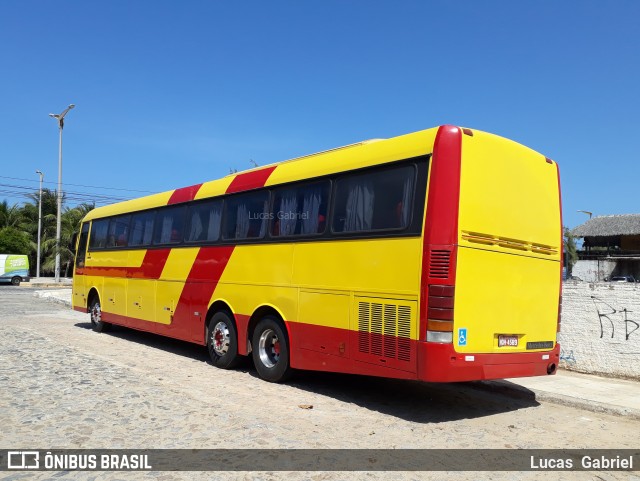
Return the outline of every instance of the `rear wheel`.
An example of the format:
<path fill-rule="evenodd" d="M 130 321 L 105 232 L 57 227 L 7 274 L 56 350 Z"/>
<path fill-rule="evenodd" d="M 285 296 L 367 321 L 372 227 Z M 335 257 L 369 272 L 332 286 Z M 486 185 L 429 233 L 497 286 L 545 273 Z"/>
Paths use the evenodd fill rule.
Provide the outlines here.
<path fill-rule="evenodd" d="M 100 302 L 99 298 L 97 296 L 91 301 L 90 310 L 89 308 L 91 322 L 93 330 L 97 332 L 106 332 L 111 329 L 112 325 L 102 320 L 102 314 Z"/>
<path fill-rule="evenodd" d="M 230 314 L 224 311 L 219 311 L 213 315 L 209 323 L 207 343 L 208 350 L 213 364 L 217 367 L 225 369 L 230 369 L 236 366 L 239 361 L 237 331 L 233 320 Z"/>
<path fill-rule="evenodd" d="M 279 319 L 273 316 L 267 316 L 260 320 L 254 331 L 252 342 L 252 351 L 254 363 L 259 376 L 263 379 L 270 382 L 281 382 L 286 380 L 291 376 L 292 372 L 290 365 L 288 340 L 283 326 Z"/>
<path fill-rule="evenodd" d="M 11 284 L 15 286 L 19 286 L 21 281 L 21 278 L 18 276 L 16 276 L 11 279 Z"/>

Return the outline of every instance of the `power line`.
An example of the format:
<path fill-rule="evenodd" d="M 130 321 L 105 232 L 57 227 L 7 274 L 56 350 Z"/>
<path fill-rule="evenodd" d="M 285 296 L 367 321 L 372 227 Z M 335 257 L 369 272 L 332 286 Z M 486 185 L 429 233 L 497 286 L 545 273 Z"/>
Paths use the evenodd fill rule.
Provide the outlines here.
<path fill-rule="evenodd" d="M 63 185 L 78 187 L 93 188 L 109 190 L 114 190 L 131 192 L 148 193 L 157 193 L 153 191 L 131 189 L 121 188 L 107 187 L 86 185 L 78 184 L 66 183 Z M 5 176 L 0 176 L 0 178 L 14 180 L 18 180 L 30 182 L 39 183 L 39 180 L 32 179 L 11 177 Z M 48 184 L 53 184 L 57 185 L 57 182 L 51 181 L 43 181 L 43 183 Z"/>
<path fill-rule="evenodd" d="M 82 196 L 75 196 L 65 196 L 64 200 L 66 204 L 71 202 L 86 203 L 93 203 L 96 205 L 106 205 L 119 202 L 123 199 L 115 199 L 103 198 L 105 199 L 94 198 L 90 195 Z M 18 197 L 27 199 L 32 200 L 28 194 L 20 191 L 15 191 L 3 189 L 0 189 L 0 195 L 11 198 L 12 197 Z"/>
<path fill-rule="evenodd" d="M 63 190 L 63 194 L 67 196 L 78 196 L 94 198 L 99 199 L 105 199 L 118 201 L 129 200 L 129 197 L 120 197 L 109 195 L 92 193 L 76 191 L 71 191 Z M 28 195 L 29 194 L 37 193 L 38 191 L 30 187 L 13 184 L 8 184 L 0 183 L 0 187 L 3 187 L 11 189 L 15 189 Z"/>

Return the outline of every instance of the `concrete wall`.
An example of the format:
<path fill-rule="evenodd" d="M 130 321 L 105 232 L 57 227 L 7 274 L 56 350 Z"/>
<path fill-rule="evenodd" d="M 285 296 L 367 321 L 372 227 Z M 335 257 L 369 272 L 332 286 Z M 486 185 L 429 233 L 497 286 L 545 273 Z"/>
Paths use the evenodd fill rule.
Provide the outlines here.
<path fill-rule="evenodd" d="M 595 282 L 602 281 L 610 276 L 616 267 L 618 261 L 616 260 L 599 259 L 601 260 L 578 260 L 572 270 L 572 275 L 579 278 L 584 281 L 589 282 Z"/>
<path fill-rule="evenodd" d="M 563 285 L 562 328 L 558 338 L 561 345 L 561 367 L 580 372 L 610 376 L 631 378 L 640 380 L 640 284 L 626 283 L 594 283 L 574 281 L 565 281 Z"/>

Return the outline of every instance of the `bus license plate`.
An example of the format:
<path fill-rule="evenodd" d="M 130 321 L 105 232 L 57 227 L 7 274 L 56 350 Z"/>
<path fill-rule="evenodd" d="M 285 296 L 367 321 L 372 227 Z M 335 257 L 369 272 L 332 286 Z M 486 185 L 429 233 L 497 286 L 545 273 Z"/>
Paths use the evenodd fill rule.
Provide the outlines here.
<path fill-rule="evenodd" d="M 517 347 L 518 345 L 518 336 L 514 335 L 499 335 L 498 340 L 498 346 L 501 347 L 509 346 L 510 347 Z"/>

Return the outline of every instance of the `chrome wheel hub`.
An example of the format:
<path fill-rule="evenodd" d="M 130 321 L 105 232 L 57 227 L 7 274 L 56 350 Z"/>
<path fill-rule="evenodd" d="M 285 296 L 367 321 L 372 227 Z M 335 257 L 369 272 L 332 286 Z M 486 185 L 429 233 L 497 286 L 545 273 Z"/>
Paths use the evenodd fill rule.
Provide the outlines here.
<path fill-rule="evenodd" d="M 271 329 L 266 329 L 261 335 L 259 340 L 258 351 L 260 359 L 264 366 L 270 368 L 274 367 L 278 362 L 280 355 L 280 342 L 276 333 Z"/>
<path fill-rule="evenodd" d="M 223 356 L 228 352 L 230 344 L 230 335 L 228 326 L 223 322 L 221 321 L 216 324 L 212 330 L 211 335 L 211 341 L 210 343 L 213 348 L 214 352 L 219 356 Z"/>

